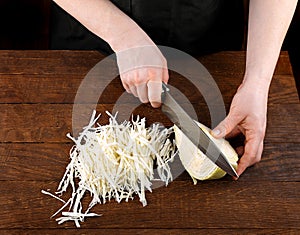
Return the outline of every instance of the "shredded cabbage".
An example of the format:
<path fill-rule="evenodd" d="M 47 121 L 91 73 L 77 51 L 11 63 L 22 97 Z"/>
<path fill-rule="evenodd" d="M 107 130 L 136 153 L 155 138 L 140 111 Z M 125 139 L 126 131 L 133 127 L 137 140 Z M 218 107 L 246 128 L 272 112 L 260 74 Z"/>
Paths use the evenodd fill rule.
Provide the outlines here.
<path fill-rule="evenodd" d="M 157 163 L 157 172 L 160 180 L 167 184 L 173 180 L 169 164 L 174 158 L 175 154 L 175 142 L 170 141 L 169 136 L 173 131 L 173 127 L 161 129 L 159 124 L 155 124 L 150 127 L 146 128 L 145 119 L 137 116 L 136 120 L 128 121 L 119 124 L 114 116 L 107 112 L 106 113 L 110 116 L 108 125 L 95 124 L 101 115 L 97 116 L 94 110 L 89 124 L 76 140 L 69 133 L 67 136 L 74 141 L 75 145 L 70 149 L 70 162 L 67 167 L 64 175 L 59 185 L 56 194 L 62 195 L 70 185 L 73 191 L 71 197 L 67 202 L 48 192 L 41 191 L 46 194 L 51 195 L 64 203 L 63 207 L 58 210 L 53 216 L 61 212 L 65 207 L 69 206 L 69 212 L 62 212 L 62 216 L 56 219 L 59 224 L 68 221 L 74 221 L 76 226 L 80 227 L 80 222 L 84 221 L 84 217 L 97 216 L 101 216 L 94 213 L 89 213 L 90 209 L 97 204 L 105 203 L 113 198 L 119 203 L 123 200 L 127 202 L 129 199 L 133 199 L 135 194 L 137 194 L 143 206 L 147 205 L 145 194 L 145 190 L 152 191 L 151 186 L 154 179 L 154 164 Z M 81 202 L 86 192 L 90 193 L 92 200 L 84 213 Z M 79 183 L 75 184 L 75 178 L 79 178 Z"/>

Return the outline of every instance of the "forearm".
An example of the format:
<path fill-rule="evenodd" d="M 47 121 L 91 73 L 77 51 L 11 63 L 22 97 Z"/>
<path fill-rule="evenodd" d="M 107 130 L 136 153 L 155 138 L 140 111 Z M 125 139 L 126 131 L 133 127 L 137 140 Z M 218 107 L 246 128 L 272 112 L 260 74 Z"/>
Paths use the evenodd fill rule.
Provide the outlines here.
<path fill-rule="evenodd" d="M 293 15 L 298 0 L 250 0 L 247 48 L 246 65 L 245 78 L 244 82 L 254 82 L 260 87 L 268 89 L 271 81 L 281 48 L 285 36 Z"/>
<path fill-rule="evenodd" d="M 116 52 L 129 48 L 138 46 L 149 45 L 150 39 L 138 25 L 108 0 L 52 0 L 55 2 L 66 11 L 75 18 L 88 29 L 95 34 L 107 42 L 112 48 Z"/>

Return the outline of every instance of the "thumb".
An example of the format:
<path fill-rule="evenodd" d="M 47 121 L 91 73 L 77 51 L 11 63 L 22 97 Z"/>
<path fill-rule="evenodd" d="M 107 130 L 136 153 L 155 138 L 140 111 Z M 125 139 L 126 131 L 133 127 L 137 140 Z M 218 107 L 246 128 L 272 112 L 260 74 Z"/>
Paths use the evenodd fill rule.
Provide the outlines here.
<path fill-rule="evenodd" d="M 228 115 L 224 120 L 217 125 L 211 132 L 212 135 L 216 138 L 223 138 L 228 134 L 238 125 L 238 121 L 233 118 L 232 116 Z"/>

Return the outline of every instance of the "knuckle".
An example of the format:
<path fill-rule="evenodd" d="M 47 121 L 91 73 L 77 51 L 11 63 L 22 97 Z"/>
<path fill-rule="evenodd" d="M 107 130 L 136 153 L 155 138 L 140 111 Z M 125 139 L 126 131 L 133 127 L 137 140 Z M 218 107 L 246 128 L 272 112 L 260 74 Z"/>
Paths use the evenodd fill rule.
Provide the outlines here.
<path fill-rule="evenodd" d="M 139 97 L 140 101 L 143 103 L 148 103 L 149 101 L 147 97 L 141 96 L 143 97 Z"/>
<path fill-rule="evenodd" d="M 226 132 L 224 133 L 229 133 L 234 127 L 233 123 L 228 119 L 225 119 L 224 122 L 221 123 L 221 129 L 223 129 L 222 131 Z"/>
<path fill-rule="evenodd" d="M 133 83 L 129 82 L 127 84 L 128 89 L 131 90 L 135 90 L 135 85 Z"/>
<path fill-rule="evenodd" d="M 256 163 L 260 162 L 261 158 L 261 156 L 253 153 L 249 153 L 251 154 L 248 154 L 248 158 L 249 166 L 252 165 L 256 164 Z"/>
<path fill-rule="evenodd" d="M 128 86 L 131 87 L 135 87 L 135 84 L 134 79 L 129 79 L 131 78 L 127 77 L 126 81 L 125 81 Z"/>
<path fill-rule="evenodd" d="M 256 151 L 253 150 L 255 149 L 252 149 L 246 146 L 244 154 L 244 159 L 247 159 L 248 162 L 253 162 L 256 158 Z"/>
<path fill-rule="evenodd" d="M 152 68 L 148 68 L 147 72 L 147 76 L 149 79 L 150 80 L 155 80 L 159 77 L 158 74 L 159 74 L 158 72 L 158 68 L 150 67 Z"/>
<path fill-rule="evenodd" d="M 231 124 L 227 122 L 226 122 L 223 127 L 224 128 L 226 133 L 228 133 L 231 129 Z"/>
<path fill-rule="evenodd" d="M 262 125 L 261 127 L 256 129 L 255 131 L 257 136 L 261 139 L 263 139 L 265 136 L 265 129 Z"/>
<path fill-rule="evenodd" d="M 128 75 L 129 74 L 123 74 L 125 75 L 120 75 L 120 76 L 122 83 L 127 85 L 130 86 L 132 85 L 132 81 Z"/>
<path fill-rule="evenodd" d="M 133 83 L 139 85 L 140 85 L 144 83 L 144 79 L 142 77 L 138 76 L 137 76 L 133 79 Z"/>
<path fill-rule="evenodd" d="M 143 73 L 139 74 L 135 74 L 135 75 L 132 80 L 133 83 L 137 85 L 139 85 L 146 84 L 147 82 L 147 77 L 143 75 Z"/>
<path fill-rule="evenodd" d="M 257 163 L 261 161 L 261 156 L 256 156 L 254 162 L 255 163 Z"/>
<path fill-rule="evenodd" d="M 127 74 L 120 74 L 120 79 L 124 82 L 125 82 L 129 79 L 127 79 Z"/>

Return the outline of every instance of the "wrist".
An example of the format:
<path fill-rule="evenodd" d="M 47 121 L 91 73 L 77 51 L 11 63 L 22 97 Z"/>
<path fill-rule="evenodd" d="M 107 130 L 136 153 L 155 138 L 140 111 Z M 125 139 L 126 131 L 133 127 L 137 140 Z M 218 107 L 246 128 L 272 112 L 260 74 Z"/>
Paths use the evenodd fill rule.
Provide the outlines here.
<path fill-rule="evenodd" d="M 264 55 L 258 55 L 254 56 L 254 55 L 248 52 L 247 54 L 246 63 L 245 73 L 244 77 L 243 82 L 249 84 L 247 83 L 252 84 L 258 87 L 263 89 L 268 90 L 273 77 L 273 75 L 275 68 L 277 59 L 273 59 L 271 60 L 266 58 L 262 59 L 262 57 L 267 57 Z M 256 59 L 258 57 L 261 59 Z M 277 57 L 272 57 L 275 58 Z"/>
<path fill-rule="evenodd" d="M 266 99 L 267 97 L 269 92 L 270 82 L 271 84 L 271 79 L 269 79 L 261 77 L 256 76 L 252 76 L 245 74 L 243 81 L 241 85 L 241 86 L 246 88 L 254 94 L 258 94 L 263 95 Z"/>
<path fill-rule="evenodd" d="M 272 75 L 257 74 L 249 73 L 246 72 L 244 76 L 243 83 L 251 86 L 259 88 L 259 89 L 268 91 L 269 88 L 272 80 Z"/>
<path fill-rule="evenodd" d="M 133 24 L 119 32 L 119 33 L 113 36 L 109 39 L 107 41 L 113 50 L 113 51 L 117 53 L 117 52 L 124 51 L 128 49 L 143 46 L 151 46 L 155 45 L 148 35 L 137 25 L 134 22 Z"/>

